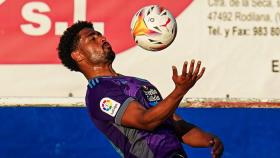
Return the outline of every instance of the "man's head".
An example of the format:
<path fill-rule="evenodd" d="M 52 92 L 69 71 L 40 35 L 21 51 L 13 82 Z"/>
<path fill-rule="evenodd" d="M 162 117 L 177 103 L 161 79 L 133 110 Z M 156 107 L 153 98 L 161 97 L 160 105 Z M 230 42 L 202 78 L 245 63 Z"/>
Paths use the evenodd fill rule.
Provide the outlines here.
<path fill-rule="evenodd" d="M 79 21 L 71 26 L 65 31 L 61 37 L 58 48 L 58 53 L 61 60 L 62 64 L 68 68 L 73 71 L 81 71 L 81 68 L 84 67 L 88 68 L 92 66 L 106 64 L 111 64 L 115 58 L 115 54 L 112 49 L 110 45 L 106 40 L 104 36 L 98 32 L 94 30 L 92 23 L 85 21 Z"/>

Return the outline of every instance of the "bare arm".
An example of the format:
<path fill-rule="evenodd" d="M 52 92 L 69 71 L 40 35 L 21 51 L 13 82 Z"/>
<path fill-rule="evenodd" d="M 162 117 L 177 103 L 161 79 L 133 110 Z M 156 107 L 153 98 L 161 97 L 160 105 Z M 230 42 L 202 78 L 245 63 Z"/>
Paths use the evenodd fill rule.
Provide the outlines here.
<path fill-rule="evenodd" d="M 222 155 L 223 151 L 223 145 L 220 139 L 217 137 L 211 134 L 204 131 L 198 127 L 182 120 L 179 115 L 174 114 L 172 118 L 174 122 L 175 126 L 176 130 L 177 128 L 177 133 L 180 133 L 179 136 L 183 143 L 190 145 L 192 147 L 212 147 L 212 157 L 214 158 L 218 158 Z M 181 123 L 176 123 L 176 122 L 180 122 Z"/>
<path fill-rule="evenodd" d="M 217 158 L 221 157 L 222 154 L 224 149 L 221 140 L 217 137 L 209 133 L 204 132 L 203 130 L 197 127 L 194 128 L 189 131 L 189 132 L 182 136 L 182 138 L 183 142 L 193 147 L 212 147 L 212 156 L 213 158 Z"/>
<path fill-rule="evenodd" d="M 151 131 L 157 127 L 174 113 L 180 102 L 183 97 L 194 85 L 202 76 L 205 70 L 205 68 L 200 69 L 201 62 L 199 61 L 196 66 L 194 71 L 194 65 L 196 61 L 192 60 L 188 73 L 187 72 L 187 62 L 184 63 L 182 71 L 182 74 L 178 76 L 177 68 L 174 66 L 172 67 L 173 71 L 173 75 L 172 78 L 175 84 L 175 88 L 165 99 L 160 102 L 155 106 L 149 109 L 146 109 L 139 103 L 135 101 L 130 102 L 122 118 L 122 125 L 135 128 L 143 129 Z"/>

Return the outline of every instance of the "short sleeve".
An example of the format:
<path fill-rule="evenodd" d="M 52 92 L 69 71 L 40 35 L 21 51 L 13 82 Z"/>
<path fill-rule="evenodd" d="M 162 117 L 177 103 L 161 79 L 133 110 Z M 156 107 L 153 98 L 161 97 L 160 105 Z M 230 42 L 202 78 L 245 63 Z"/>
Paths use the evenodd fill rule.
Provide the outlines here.
<path fill-rule="evenodd" d="M 92 87 L 88 87 L 86 98 L 86 104 L 88 108 L 90 115 L 95 119 L 101 121 L 111 121 L 115 123 L 120 125 L 124 113 L 130 102 L 134 100 L 134 98 L 125 94 L 125 93 L 121 85 L 118 85 L 110 82 L 106 82 L 91 88 Z"/>

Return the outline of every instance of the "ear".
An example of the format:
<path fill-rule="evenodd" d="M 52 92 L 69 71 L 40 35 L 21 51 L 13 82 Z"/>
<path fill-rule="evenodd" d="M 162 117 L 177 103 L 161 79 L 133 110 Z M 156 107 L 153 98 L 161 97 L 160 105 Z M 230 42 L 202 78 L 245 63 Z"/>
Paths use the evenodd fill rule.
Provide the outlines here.
<path fill-rule="evenodd" d="M 83 54 L 81 53 L 77 50 L 75 52 L 74 50 L 71 54 L 72 59 L 76 61 L 77 62 L 79 62 L 83 60 L 84 58 Z"/>

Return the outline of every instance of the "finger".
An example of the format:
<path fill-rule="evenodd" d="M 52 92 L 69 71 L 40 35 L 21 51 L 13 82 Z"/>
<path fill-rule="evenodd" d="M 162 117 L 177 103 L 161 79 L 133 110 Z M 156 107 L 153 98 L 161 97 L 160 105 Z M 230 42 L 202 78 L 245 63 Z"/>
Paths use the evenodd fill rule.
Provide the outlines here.
<path fill-rule="evenodd" d="M 212 147 L 214 144 L 215 143 L 213 139 L 212 138 L 209 142 L 210 146 Z"/>
<path fill-rule="evenodd" d="M 203 67 L 197 77 L 196 80 L 197 81 L 202 77 L 204 73 L 206 68 L 204 67 Z"/>
<path fill-rule="evenodd" d="M 220 147 L 217 151 L 217 156 L 220 157 L 222 156 L 223 152 L 223 147 L 221 145 Z"/>
<path fill-rule="evenodd" d="M 222 147 L 221 144 L 217 145 L 215 149 L 214 148 L 212 150 L 213 151 L 213 154 L 218 155 L 219 155 L 222 149 Z M 218 144 L 218 143 L 217 143 Z"/>
<path fill-rule="evenodd" d="M 215 139 L 215 141 L 214 139 L 215 143 L 212 150 L 213 152 L 213 154 L 217 155 L 219 158 L 219 154 L 220 156 L 223 152 L 223 145 L 219 139 Z"/>
<path fill-rule="evenodd" d="M 221 156 L 216 152 L 212 151 L 212 157 L 215 158 L 219 158 Z"/>
<path fill-rule="evenodd" d="M 212 154 L 212 157 L 214 158 L 218 158 L 218 155 Z"/>
<path fill-rule="evenodd" d="M 219 148 L 220 144 L 221 143 L 217 142 L 217 140 L 214 140 L 215 143 L 214 144 L 212 148 L 213 155 L 214 153 L 215 155 L 218 148 Z"/>
<path fill-rule="evenodd" d="M 216 154 L 218 158 L 219 157 L 222 155 L 223 151 L 223 145 L 220 143 L 219 147 L 215 150 L 217 151 L 214 151 L 214 154 Z"/>
<path fill-rule="evenodd" d="M 221 154 L 212 154 L 212 157 L 215 158 L 219 158 L 223 155 Z"/>
<path fill-rule="evenodd" d="M 214 145 L 215 143 L 214 139 L 211 139 L 210 142 L 209 142 L 211 147 L 215 146 Z M 212 158 L 216 158 L 216 156 L 212 147 L 211 154 L 212 154 Z"/>
<path fill-rule="evenodd" d="M 172 66 L 173 76 L 173 77 L 177 77 L 178 75 L 177 69 L 176 66 Z"/>
<path fill-rule="evenodd" d="M 191 61 L 190 68 L 188 74 L 189 77 L 193 75 L 193 72 L 195 60 L 193 58 Z"/>
<path fill-rule="evenodd" d="M 182 76 L 186 76 L 187 72 L 187 68 L 188 62 L 186 60 L 183 65 L 182 72 Z"/>
<path fill-rule="evenodd" d="M 197 76 L 199 72 L 201 63 L 201 61 L 198 61 L 193 75 L 192 80 L 194 80 L 199 76 Z"/>

